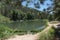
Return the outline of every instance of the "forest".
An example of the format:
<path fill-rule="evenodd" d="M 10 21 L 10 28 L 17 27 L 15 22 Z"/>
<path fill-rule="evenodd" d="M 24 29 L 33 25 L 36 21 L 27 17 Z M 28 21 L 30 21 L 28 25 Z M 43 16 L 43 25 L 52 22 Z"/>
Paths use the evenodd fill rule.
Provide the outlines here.
<path fill-rule="evenodd" d="M 32 8 L 27 7 L 29 4 L 28 3 L 32 1 L 27 1 L 27 3 L 26 6 L 22 6 L 22 4 L 21 4 L 23 1 L 26 1 L 26 0 L 18 0 L 18 1 L 15 0 L 15 1 L 14 0 L 2 0 L 0 1 L 0 13 L 2 16 L 4 16 L 10 19 L 10 20 L 17 21 L 18 20 L 48 19 L 49 20 L 52 21 L 52 20 L 60 20 L 60 16 L 59 16 L 60 15 L 59 12 L 60 12 L 60 4 L 59 1 L 55 2 L 55 0 L 50 0 L 54 2 L 51 5 L 52 5 L 51 7 L 48 7 L 47 9 L 43 9 L 43 11 L 39 11 L 40 10 L 32 9 Z M 35 6 L 37 8 L 41 7 L 39 6 L 39 3 L 35 3 Z M 44 4 L 44 1 L 40 1 L 41 4 L 43 5 Z M 49 4 L 47 4 L 48 6 Z M 54 5 L 56 5 L 54 6 Z M 52 9 L 52 8 L 54 8 Z M 52 6 L 53 6 L 53 7 Z M 51 13 L 52 13 L 52 14 Z M 1 20 L 2 20 L 2 19 Z M 4 20 L 3 21 L 4 21 Z"/>

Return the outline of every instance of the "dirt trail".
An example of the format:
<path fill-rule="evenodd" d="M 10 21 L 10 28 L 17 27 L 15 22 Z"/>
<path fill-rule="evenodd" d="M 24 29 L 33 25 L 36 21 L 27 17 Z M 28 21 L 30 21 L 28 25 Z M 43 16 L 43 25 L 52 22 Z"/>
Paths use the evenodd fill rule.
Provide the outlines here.
<path fill-rule="evenodd" d="M 6 40 L 38 40 L 39 38 L 40 33 L 47 31 L 49 30 L 47 29 L 51 28 L 52 25 L 56 26 L 58 24 L 52 24 L 48 23 L 49 25 L 49 27 L 47 27 L 47 28 L 43 30 L 43 31 L 33 35 L 34 34 L 29 34 L 18 36 L 20 35 L 15 35 L 15 37 L 12 37 Z"/>
<path fill-rule="evenodd" d="M 36 36 L 31 34 L 26 34 L 28 35 L 23 35 L 21 36 L 17 35 L 16 34 L 14 38 L 10 38 L 6 40 L 37 40 L 37 37 Z"/>

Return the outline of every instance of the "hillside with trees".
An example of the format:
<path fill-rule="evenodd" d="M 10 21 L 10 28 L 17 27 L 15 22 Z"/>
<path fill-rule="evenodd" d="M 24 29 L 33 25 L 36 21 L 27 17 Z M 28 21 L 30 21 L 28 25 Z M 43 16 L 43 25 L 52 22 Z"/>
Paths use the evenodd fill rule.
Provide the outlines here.
<path fill-rule="evenodd" d="M 0 8 L 0 14 L 2 14 L 4 16 L 9 18 L 14 21 L 21 20 L 25 20 L 38 19 L 48 19 L 48 21 L 50 17 L 51 19 L 49 20 L 53 20 L 53 18 L 51 14 L 50 14 L 48 10 L 47 12 L 45 8 L 43 11 L 39 11 L 35 9 L 30 8 L 28 7 L 22 6 L 21 2 L 22 3 L 24 0 L 19 1 L 21 0 L 15 1 L 17 0 L 13 1 L 15 0 L 1 0 L 0 4 L 1 8 L 0 6 L 1 10 Z M 27 0 L 25 0 L 25 1 L 26 1 Z M 42 3 L 42 2 L 41 1 L 41 3 Z"/>

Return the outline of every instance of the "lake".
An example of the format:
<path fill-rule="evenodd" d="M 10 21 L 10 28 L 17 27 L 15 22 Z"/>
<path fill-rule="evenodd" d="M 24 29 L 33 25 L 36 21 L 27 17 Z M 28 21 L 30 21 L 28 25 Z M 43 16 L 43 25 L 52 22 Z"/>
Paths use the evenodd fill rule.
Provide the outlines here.
<path fill-rule="evenodd" d="M 36 31 L 44 29 L 46 27 L 45 24 L 46 26 L 46 21 L 40 20 L 36 21 L 29 21 L 17 22 L 5 23 L 0 23 L 0 26 L 3 25 L 11 28 L 14 29 L 22 31 L 31 31 L 36 30 Z"/>

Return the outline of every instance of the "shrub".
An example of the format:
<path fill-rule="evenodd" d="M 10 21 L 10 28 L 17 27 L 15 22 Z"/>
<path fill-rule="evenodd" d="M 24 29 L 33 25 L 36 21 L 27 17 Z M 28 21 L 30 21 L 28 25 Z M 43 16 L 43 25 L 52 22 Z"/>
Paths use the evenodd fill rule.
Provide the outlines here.
<path fill-rule="evenodd" d="M 41 34 L 39 40 L 53 40 L 54 36 L 54 30 L 55 29 L 51 28 L 50 28 L 47 32 L 41 33 L 42 35 Z"/>
<path fill-rule="evenodd" d="M 0 27 L 0 39 L 7 38 L 11 36 L 13 34 L 13 30 L 6 26 L 2 25 Z"/>

